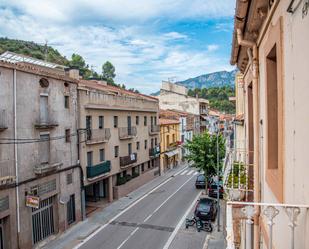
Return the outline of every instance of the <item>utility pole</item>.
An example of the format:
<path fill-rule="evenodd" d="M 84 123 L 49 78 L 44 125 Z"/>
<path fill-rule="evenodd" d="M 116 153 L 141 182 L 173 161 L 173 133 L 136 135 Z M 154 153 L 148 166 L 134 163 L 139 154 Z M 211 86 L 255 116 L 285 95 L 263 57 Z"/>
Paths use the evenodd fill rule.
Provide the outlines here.
<path fill-rule="evenodd" d="M 217 211 L 218 216 L 217 219 L 217 230 L 219 233 L 220 229 L 220 202 L 219 191 L 220 193 L 219 187 L 220 189 L 219 182 L 220 176 L 219 159 L 220 161 L 219 152 L 219 125 L 217 122 L 217 142 L 216 140 L 217 148 L 217 178 L 218 176 L 217 183 L 217 207 L 218 213 Z"/>

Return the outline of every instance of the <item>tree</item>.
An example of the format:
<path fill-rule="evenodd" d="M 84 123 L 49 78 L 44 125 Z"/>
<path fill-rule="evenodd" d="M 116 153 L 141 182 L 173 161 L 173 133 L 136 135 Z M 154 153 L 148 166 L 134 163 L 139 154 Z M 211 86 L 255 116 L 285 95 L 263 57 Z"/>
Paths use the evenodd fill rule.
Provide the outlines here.
<path fill-rule="evenodd" d="M 107 61 L 103 64 L 102 69 L 102 75 L 103 77 L 108 83 L 113 85 L 114 83 L 114 79 L 116 75 L 115 72 L 115 68 L 111 62 Z"/>
<path fill-rule="evenodd" d="M 187 141 L 185 147 L 189 152 L 186 158 L 189 162 L 193 162 L 195 167 L 203 171 L 204 171 L 206 182 L 206 188 L 209 177 L 217 175 L 217 134 L 212 135 L 206 132 L 199 135 L 195 135 L 191 141 Z M 223 137 L 220 133 L 218 137 L 219 157 L 219 173 L 222 169 L 222 160 L 225 155 L 225 142 Z"/>

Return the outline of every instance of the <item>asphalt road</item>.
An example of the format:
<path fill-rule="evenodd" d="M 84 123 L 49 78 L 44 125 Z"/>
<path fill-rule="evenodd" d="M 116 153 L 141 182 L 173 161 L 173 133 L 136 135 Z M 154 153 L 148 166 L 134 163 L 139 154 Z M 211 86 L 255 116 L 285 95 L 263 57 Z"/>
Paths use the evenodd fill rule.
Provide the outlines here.
<path fill-rule="evenodd" d="M 150 249 L 167 249 L 173 247 L 174 239 L 178 236 L 183 224 L 184 218 L 189 215 L 200 194 L 200 190 L 196 190 L 194 186 L 195 180 L 198 173 L 195 169 L 190 168 L 183 171 L 183 172 L 173 177 L 152 191 L 148 193 L 131 207 L 125 210 L 111 222 L 102 227 L 95 233 L 86 239 L 77 247 L 83 249 Z"/>

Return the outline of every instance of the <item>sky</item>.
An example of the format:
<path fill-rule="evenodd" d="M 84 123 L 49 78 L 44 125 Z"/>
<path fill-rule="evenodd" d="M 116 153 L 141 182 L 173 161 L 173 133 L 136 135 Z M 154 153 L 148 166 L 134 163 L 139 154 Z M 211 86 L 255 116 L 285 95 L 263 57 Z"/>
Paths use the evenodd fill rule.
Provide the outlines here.
<path fill-rule="evenodd" d="M 46 41 L 69 59 L 73 53 L 79 53 L 96 72 L 102 72 L 102 64 L 106 61 L 110 61 L 116 67 L 116 83 L 124 84 L 129 88 L 134 88 L 148 94 L 159 90 L 162 80 L 178 81 L 217 71 L 234 69 L 229 63 L 233 25 L 233 17 L 235 6 L 235 0 L 0 0 L 0 37 L 33 41 L 43 45 Z"/>

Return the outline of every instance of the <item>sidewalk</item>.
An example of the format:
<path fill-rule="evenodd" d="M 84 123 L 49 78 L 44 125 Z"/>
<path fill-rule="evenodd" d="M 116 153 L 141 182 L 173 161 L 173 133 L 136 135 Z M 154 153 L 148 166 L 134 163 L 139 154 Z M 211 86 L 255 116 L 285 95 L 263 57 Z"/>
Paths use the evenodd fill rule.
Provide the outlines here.
<path fill-rule="evenodd" d="M 170 170 L 163 175 L 156 178 L 132 192 L 125 197 L 119 198 L 121 199 L 115 201 L 108 206 L 102 210 L 95 213 L 91 216 L 84 220 L 78 223 L 68 230 L 61 234 L 58 234 L 52 237 L 45 243 L 43 243 L 36 248 L 53 249 L 67 249 L 72 248 L 99 228 L 103 225 L 107 223 L 115 216 L 123 210 L 139 199 L 147 193 L 174 175 L 174 174 L 183 169 L 188 165 L 183 163 L 176 168 Z"/>

